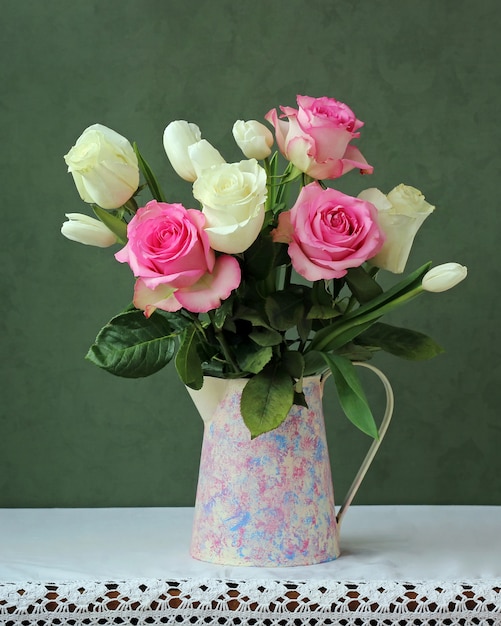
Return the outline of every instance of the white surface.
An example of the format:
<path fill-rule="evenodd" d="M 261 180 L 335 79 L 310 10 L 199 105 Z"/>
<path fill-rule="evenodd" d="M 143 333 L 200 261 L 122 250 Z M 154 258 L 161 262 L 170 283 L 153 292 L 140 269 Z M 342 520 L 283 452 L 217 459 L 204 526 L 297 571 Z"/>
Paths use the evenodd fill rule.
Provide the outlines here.
<path fill-rule="evenodd" d="M 50 582 L 97 580 L 217 578 L 227 580 L 271 579 L 292 581 L 325 579 L 367 581 L 469 581 L 482 579 L 501 582 L 501 507 L 447 506 L 353 506 L 346 516 L 341 533 L 342 556 L 337 561 L 306 567 L 280 568 L 225 567 L 195 561 L 188 555 L 193 511 L 189 508 L 44 509 L 0 509 L 0 581 L 8 583 L 29 582 Z"/>

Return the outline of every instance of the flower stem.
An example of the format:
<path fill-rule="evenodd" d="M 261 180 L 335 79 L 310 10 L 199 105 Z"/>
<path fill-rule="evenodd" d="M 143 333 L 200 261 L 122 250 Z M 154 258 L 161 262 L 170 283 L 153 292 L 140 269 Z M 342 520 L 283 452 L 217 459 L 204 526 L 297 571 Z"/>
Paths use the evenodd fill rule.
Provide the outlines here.
<path fill-rule="evenodd" d="M 285 269 L 283 285 L 283 289 L 286 290 L 290 287 L 292 274 L 292 264 L 288 264 Z"/>
<path fill-rule="evenodd" d="M 238 373 L 241 371 L 233 355 L 230 347 L 222 330 L 218 328 L 215 322 L 214 313 L 213 311 L 209 311 L 208 315 L 209 315 L 211 321 L 215 336 L 222 350 L 224 356 L 226 360 L 232 367 L 234 372 Z"/>
<path fill-rule="evenodd" d="M 123 206 L 123 207 L 130 215 L 134 215 L 137 211 L 138 209 L 138 205 L 134 197 L 131 197 Z"/>
<path fill-rule="evenodd" d="M 264 160 L 264 168 L 266 173 L 267 179 L 268 193 L 265 206 L 265 212 L 270 211 L 275 204 L 275 189 L 276 187 L 274 179 L 275 177 L 276 165 L 274 167 L 267 156 Z M 274 160 L 275 164 L 276 164 L 276 160 Z"/>
<path fill-rule="evenodd" d="M 326 350 L 335 338 L 340 336 L 351 328 L 375 321 L 393 309 L 403 304 L 424 292 L 421 283 L 412 289 L 393 299 L 378 306 L 373 309 L 359 314 L 357 310 L 352 313 L 345 314 L 349 317 L 335 327 L 327 334 L 317 341 L 314 339 L 306 351 L 312 350 L 321 351 Z"/>

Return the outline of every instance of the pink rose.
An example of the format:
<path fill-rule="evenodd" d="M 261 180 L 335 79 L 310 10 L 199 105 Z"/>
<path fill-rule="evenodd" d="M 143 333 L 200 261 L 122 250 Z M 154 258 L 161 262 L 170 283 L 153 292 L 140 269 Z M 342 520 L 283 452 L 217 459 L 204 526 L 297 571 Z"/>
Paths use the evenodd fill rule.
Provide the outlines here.
<path fill-rule="evenodd" d="M 228 254 L 217 257 L 210 246 L 207 234 L 204 230 L 205 217 L 199 210 L 187 209 L 180 204 L 169 204 L 150 200 L 145 207 L 139 209 L 127 226 L 128 244 L 114 256 L 118 261 L 128 263 L 137 279 L 134 294 L 134 305 L 148 316 L 157 308 L 169 311 L 176 311 L 183 307 L 192 312 L 206 312 L 219 306 L 240 283 L 241 273 L 238 261 Z"/>
<path fill-rule="evenodd" d="M 369 202 L 346 195 L 334 189 L 323 189 L 318 183 L 313 182 L 303 188 L 291 210 L 280 214 L 278 228 L 272 232 L 273 240 L 289 244 L 288 252 L 295 270 L 306 279 L 311 281 L 343 277 L 349 268 L 357 267 L 378 253 L 384 242 L 384 237 L 378 226 L 376 208 Z"/>
<path fill-rule="evenodd" d="M 271 110 L 264 116 L 275 128 L 276 140 L 282 154 L 301 171 L 316 179 L 332 179 L 337 178 L 354 168 L 360 169 L 365 174 L 372 173 L 373 167 L 368 164 L 358 149 L 350 144 L 351 140 L 359 137 L 360 133 L 356 132 L 364 124 L 355 115 L 347 105 L 327 97 L 315 98 L 297 95 L 298 109 L 280 106 L 283 115 L 278 116 L 275 108 Z M 284 121 L 278 118 L 289 118 Z"/>

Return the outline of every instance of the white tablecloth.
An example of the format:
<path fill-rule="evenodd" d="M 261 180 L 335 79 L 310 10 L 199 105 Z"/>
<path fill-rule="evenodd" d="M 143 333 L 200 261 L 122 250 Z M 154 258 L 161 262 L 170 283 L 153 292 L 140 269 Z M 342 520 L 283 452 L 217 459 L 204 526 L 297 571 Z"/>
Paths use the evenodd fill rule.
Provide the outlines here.
<path fill-rule="evenodd" d="M 347 514 L 341 533 L 341 558 L 332 562 L 306 567 L 280 568 L 228 567 L 199 562 L 189 557 L 192 508 L 42 509 L 0 509 L 0 625 L 51 624 L 189 624 L 194 619 L 221 618 L 225 624 L 293 624 L 299 616 L 304 624 L 356 624 L 362 614 L 375 625 L 383 624 L 440 623 L 426 620 L 448 619 L 448 624 L 501 624 L 501 507 L 447 506 L 353 506 Z"/>

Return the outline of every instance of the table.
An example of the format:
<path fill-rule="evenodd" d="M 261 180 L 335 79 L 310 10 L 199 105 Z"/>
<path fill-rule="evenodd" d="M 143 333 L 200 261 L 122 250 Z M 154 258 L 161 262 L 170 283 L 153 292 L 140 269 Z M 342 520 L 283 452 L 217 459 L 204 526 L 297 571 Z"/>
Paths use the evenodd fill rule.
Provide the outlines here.
<path fill-rule="evenodd" d="M 33 509 L 0 509 L 0 622 L 1 626 L 93 625 L 132 624 L 140 626 L 204 624 L 288 626 L 333 624 L 383 626 L 395 625 L 501 625 L 501 506 L 353 506 L 347 514 L 341 534 L 342 555 L 337 561 L 306 567 L 280 568 L 228 567 L 194 561 L 189 555 L 192 508 Z"/>

